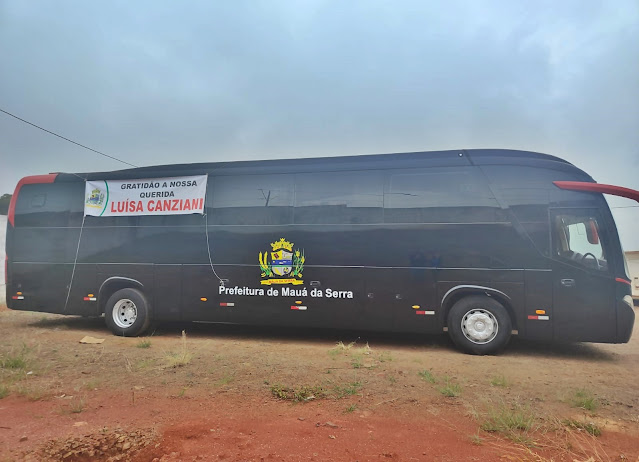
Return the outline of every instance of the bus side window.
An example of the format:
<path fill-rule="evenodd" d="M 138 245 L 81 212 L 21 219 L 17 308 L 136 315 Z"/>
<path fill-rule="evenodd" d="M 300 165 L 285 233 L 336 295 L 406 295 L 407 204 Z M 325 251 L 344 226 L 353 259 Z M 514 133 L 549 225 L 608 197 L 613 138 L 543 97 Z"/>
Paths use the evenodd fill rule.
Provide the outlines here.
<path fill-rule="evenodd" d="M 554 217 L 553 241 L 554 253 L 556 257 L 562 260 L 567 260 L 581 266 L 602 271 L 608 270 L 605 248 L 600 233 L 601 228 L 594 214 L 566 213 L 559 213 Z"/>
<path fill-rule="evenodd" d="M 349 171 L 345 172 L 298 173 L 295 178 L 295 200 L 294 223 L 299 224 L 374 224 L 383 222 L 383 173 L 378 171 Z"/>
<path fill-rule="evenodd" d="M 207 210 L 211 212 L 209 219 L 209 224 L 222 225 L 286 225 L 292 223 L 293 187 L 291 175 L 277 174 L 272 175 L 250 175 L 210 176 L 207 188 Z"/>

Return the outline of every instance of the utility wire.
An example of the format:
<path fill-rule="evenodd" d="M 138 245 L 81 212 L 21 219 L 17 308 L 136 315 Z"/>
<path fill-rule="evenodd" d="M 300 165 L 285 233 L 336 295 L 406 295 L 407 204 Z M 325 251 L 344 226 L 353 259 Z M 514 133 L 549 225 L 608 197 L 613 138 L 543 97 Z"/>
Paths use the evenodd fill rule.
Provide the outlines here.
<path fill-rule="evenodd" d="M 117 161 L 123 163 L 132 167 L 138 167 L 135 165 L 127 162 L 110 155 L 106 154 L 74 141 L 51 131 L 46 129 L 26 120 L 19 117 L 7 111 L 0 108 L 0 112 L 4 113 L 16 119 L 50 134 L 74 144 L 81 147 L 106 157 Z"/>
<path fill-rule="evenodd" d="M 629 206 L 619 206 L 611 207 L 611 209 L 619 209 L 630 208 L 634 208 L 639 207 L 639 205 L 631 205 Z"/>

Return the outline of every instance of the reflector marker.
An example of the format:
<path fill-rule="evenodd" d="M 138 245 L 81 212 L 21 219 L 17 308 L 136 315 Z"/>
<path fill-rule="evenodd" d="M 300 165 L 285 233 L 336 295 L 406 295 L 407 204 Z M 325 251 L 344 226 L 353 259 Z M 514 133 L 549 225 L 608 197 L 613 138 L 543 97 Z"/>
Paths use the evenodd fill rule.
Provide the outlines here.
<path fill-rule="evenodd" d="M 97 298 L 95 297 L 87 296 L 89 297 L 84 297 L 83 300 L 86 301 L 97 301 Z"/>
<path fill-rule="evenodd" d="M 419 310 L 414 312 L 418 315 L 434 315 L 435 313 L 435 311 L 421 310 Z"/>
<path fill-rule="evenodd" d="M 412 308 L 416 310 L 418 310 L 420 307 L 420 305 L 413 305 Z"/>
<path fill-rule="evenodd" d="M 14 295 L 16 296 L 12 296 L 12 299 L 17 300 L 23 300 L 24 298 L 24 296 Z"/>
<path fill-rule="evenodd" d="M 306 306 L 296 305 L 292 305 L 291 308 L 291 310 L 298 310 L 303 311 L 307 310 L 307 308 Z"/>
<path fill-rule="evenodd" d="M 534 312 L 538 315 L 545 315 L 546 313 L 546 311 L 544 310 L 537 310 Z"/>
<path fill-rule="evenodd" d="M 231 307 L 235 306 L 235 303 L 231 302 L 224 302 L 220 303 L 220 306 L 225 307 Z"/>
<path fill-rule="evenodd" d="M 301 305 L 302 303 L 302 301 L 296 301 L 294 302 L 298 305 Z"/>
<path fill-rule="evenodd" d="M 529 315 L 528 318 L 530 320 L 549 320 L 549 316 L 543 316 Z"/>
<path fill-rule="evenodd" d="M 203 302 L 206 302 L 208 299 L 206 297 L 202 297 L 199 299 Z"/>

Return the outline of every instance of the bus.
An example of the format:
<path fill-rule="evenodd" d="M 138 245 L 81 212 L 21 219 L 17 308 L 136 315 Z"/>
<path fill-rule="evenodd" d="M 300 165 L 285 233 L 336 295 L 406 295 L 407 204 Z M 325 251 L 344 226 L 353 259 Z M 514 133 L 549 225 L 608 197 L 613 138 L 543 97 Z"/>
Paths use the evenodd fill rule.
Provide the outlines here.
<path fill-rule="evenodd" d="M 46 174 L 21 179 L 9 205 L 6 242 L 6 296 L 9 309 L 103 317 L 115 335 L 139 336 L 152 324 L 182 321 L 366 330 L 429 334 L 447 332 L 458 349 L 474 354 L 492 354 L 506 346 L 512 335 L 539 341 L 629 342 L 634 320 L 630 278 L 615 223 L 603 194 L 619 195 L 639 201 L 639 191 L 594 182 L 590 176 L 565 160 L 545 154 L 512 150 L 480 149 L 335 157 L 165 165 L 106 172 Z"/>

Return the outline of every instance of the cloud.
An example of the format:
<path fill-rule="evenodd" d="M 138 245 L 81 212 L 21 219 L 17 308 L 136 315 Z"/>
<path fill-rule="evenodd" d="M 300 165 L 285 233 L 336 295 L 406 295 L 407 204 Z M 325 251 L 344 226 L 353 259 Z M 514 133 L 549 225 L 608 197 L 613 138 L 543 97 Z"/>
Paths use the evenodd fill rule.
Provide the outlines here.
<path fill-rule="evenodd" d="M 80 142 L 139 165 L 164 163 L 394 152 L 469 147 L 499 147 L 535 150 L 561 156 L 590 172 L 598 181 L 639 188 L 635 167 L 639 164 L 639 45 L 639 6 L 634 1 L 500 2 L 452 1 L 445 5 L 422 1 L 194 2 L 180 4 L 151 1 L 98 4 L 78 2 L 24 2 L 8 0 L 0 5 L 0 52 L 6 72 L 0 73 L 0 100 L 4 108 Z M 0 190 L 10 190 L 20 176 L 57 170 L 80 171 L 121 168 L 116 164 L 1 116 L 0 150 L 16 161 L 0 171 Z M 639 240 L 627 232 L 628 247 L 639 248 Z"/>

